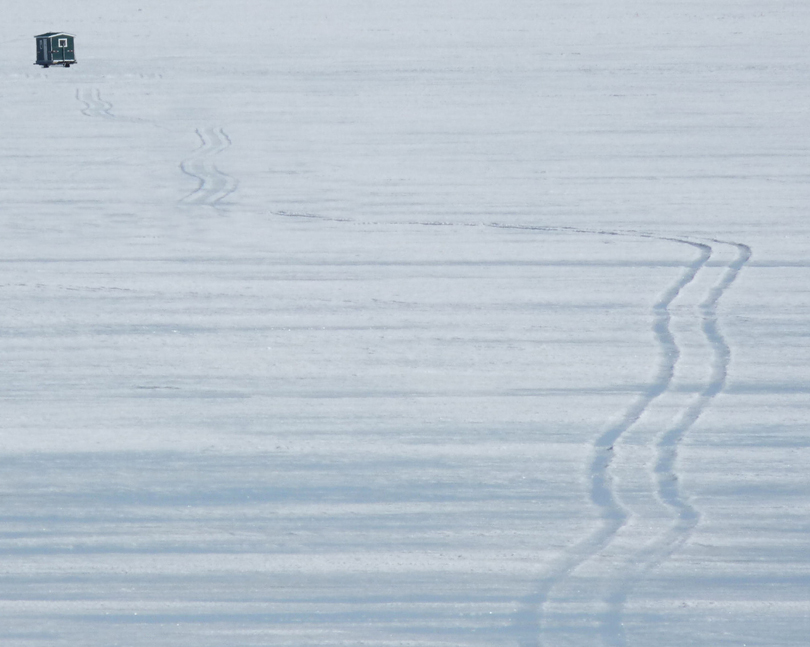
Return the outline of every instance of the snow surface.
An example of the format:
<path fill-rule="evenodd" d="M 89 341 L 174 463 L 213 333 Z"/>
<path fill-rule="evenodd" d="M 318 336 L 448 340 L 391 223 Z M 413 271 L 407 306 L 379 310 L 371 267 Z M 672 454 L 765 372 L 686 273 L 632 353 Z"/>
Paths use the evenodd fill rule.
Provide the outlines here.
<path fill-rule="evenodd" d="M 4 3 L 0 32 L 0 151 L 2 424 L 0 470 L 0 642 L 10 646 L 560 646 L 807 645 L 810 634 L 810 224 L 810 5 L 803 0 L 567 1 L 175 0 L 44 2 Z M 78 64 L 70 69 L 34 67 L 34 35 L 49 30 L 75 32 Z"/>

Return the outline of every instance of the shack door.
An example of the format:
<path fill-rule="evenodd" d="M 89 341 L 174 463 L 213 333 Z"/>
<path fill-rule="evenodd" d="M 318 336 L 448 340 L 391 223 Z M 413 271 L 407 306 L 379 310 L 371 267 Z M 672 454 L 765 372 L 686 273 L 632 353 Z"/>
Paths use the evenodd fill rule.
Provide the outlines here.
<path fill-rule="evenodd" d="M 59 37 L 54 39 L 54 43 L 53 58 L 54 61 L 64 61 L 66 58 L 67 49 L 68 45 L 68 39 L 65 37 Z"/>
<path fill-rule="evenodd" d="M 37 40 L 37 60 L 38 62 L 47 60 L 46 53 L 46 39 L 41 38 Z"/>

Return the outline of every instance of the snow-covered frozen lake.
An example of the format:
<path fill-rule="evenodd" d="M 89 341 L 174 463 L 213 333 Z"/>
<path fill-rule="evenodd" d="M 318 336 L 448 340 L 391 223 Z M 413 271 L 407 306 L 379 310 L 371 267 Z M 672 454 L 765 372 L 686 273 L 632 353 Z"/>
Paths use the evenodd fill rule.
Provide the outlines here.
<path fill-rule="evenodd" d="M 0 406 L 0 643 L 11 646 L 563 647 L 805 646 L 810 630 L 810 4 L 796 0 L 527 1 L 211 0 L 45 2 L 4 6 L 0 32 Z M 35 68 L 34 34 L 61 30 L 76 34 L 77 66 Z"/>

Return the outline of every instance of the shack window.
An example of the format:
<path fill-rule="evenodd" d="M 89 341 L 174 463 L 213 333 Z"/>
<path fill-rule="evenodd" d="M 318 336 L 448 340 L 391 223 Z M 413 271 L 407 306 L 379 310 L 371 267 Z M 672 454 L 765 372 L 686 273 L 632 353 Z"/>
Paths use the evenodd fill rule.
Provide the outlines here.
<path fill-rule="evenodd" d="M 66 38 L 64 39 L 60 38 L 58 41 L 58 47 L 63 48 L 67 47 L 68 43 L 67 39 Z"/>

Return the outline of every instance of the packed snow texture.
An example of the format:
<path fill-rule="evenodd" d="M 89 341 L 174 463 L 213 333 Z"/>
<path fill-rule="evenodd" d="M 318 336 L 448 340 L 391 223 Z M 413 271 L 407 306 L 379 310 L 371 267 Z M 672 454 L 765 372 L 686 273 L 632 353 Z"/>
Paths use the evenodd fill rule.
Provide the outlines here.
<path fill-rule="evenodd" d="M 130 3 L 44 1 L 4 5 L 0 31 L 1 223 L 0 642 L 11 647 L 457 646 L 472 647 L 806 645 L 810 634 L 810 224 L 810 5 L 803 0 L 586 1 L 146 0 Z M 35 33 L 73 32 L 78 64 L 68 69 L 35 67 Z"/>

